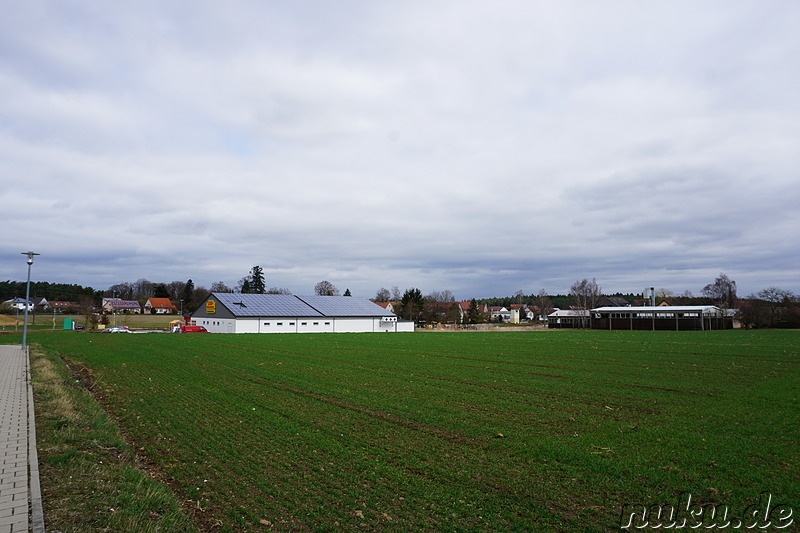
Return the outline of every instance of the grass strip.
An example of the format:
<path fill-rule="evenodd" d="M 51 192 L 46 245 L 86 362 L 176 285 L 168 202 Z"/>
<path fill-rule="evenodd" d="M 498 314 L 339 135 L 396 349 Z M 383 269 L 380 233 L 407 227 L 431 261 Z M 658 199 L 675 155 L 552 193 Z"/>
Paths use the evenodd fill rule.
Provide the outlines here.
<path fill-rule="evenodd" d="M 119 532 L 191 532 L 196 530 L 177 498 L 168 487 L 137 468 L 136 454 L 123 438 L 116 424 L 102 409 L 81 383 L 74 376 L 56 353 L 33 346 L 31 357 L 31 369 L 36 409 L 37 443 L 39 451 L 41 483 L 46 526 L 50 531 L 73 532 L 110 531 Z"/>

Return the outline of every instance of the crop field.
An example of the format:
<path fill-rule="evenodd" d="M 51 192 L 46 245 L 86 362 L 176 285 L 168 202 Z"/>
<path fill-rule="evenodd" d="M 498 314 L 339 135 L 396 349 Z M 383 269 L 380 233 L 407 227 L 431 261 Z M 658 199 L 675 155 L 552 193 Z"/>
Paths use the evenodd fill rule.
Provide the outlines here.
<path fill-rule="evenodd" d="M 462 530 L 603 531 L 619 529 L 622 506 L 676 503 L 687 492 L 696 504 L 726 505 L 734 516 L 768 492 L 774 501 L 800 511 L 800 331 L 630 332 L 544 331 L 536 332 L 274 335 L 117 335 L 70 332 L 37 333 L 32 341 L 79 367 L 128 440 L 191 506 L 199 528 L 222 531 L 311 530 Z"/>

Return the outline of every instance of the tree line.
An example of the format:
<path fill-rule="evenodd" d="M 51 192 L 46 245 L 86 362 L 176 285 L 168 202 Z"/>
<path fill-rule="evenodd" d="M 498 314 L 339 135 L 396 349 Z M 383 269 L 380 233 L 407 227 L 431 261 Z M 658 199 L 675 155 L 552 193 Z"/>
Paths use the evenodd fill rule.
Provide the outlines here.
<path fill-rule="evenodd" d="M 96 291 L 91 287 L 85 287 L 75 284 L 53 283 L 42 281 L 32 281 L 30 287 L 32 296 L 44 297 L 48 300 L 63 301 L 76 301 L 85 296 L 94 297 L 103 291 Z M 24 299 L 26 292 L 26 282 L 22 281 L 7 281 L 0 281 L 0 302 L 19 297 Z"/>
<path fill-rule="evenodd" d="M 256 264 L 233 288 L 220 281 L 212 283 L 210 288 L 195 285 L 192 279 L 185 281 L 155 282 L 142 278 L 136 281 L 115 284 L 102 291 L 76 284 L 54 283 L 39 281 L 31 281 L 31 297 L 45 297 L 49 301 L 66 301 L 79 303 L 83 307 L 93 308 L 104 297 L 112 297 L 144 303 L 151 297 L 168 298 L 185 313 L 190 313 L 213 292 L 234 292 L 260 294 L 292 294 L 288 288 L 268 287 L 263 269 Z M 771 287 L 755 292 L 744 298 L 738 298 L 736 282 L 722 272 L 718 277 L 701 289 L 699 297 L 687 291 L 677 295 L 661 287 L 655 291 L 657 302 L 666 301 L 671 305 L 697 305 L 712 304 L 724 309 L 736 309 L 736 317 L 744 327 L 800 327 L 800 298 L 789 290 Z M 604 296 L 619 297 L 631 304 L 649 305 L 640 294 L 628 293 L 603 294 L 595 278 L 577 280 L 571 287 L 569 293 L 550 295 L 543 289 L 533 294 L 526 294 L 520 289 L 510 296 L 492 298 L 472 299 L 463 319 L 469 323 L 487 322 L 490 318 L 480 310 L 485 306 L 510 307 L 515 304 L 524 304 L 536 309 L 541 316 L 547 316 L 554 308 L 569 309 L 590 309 L 596 307 Z M 378 302 L 395 302 L 395 314 L 402 318 L 419 322 L 455 323 L 461 319 L 460 303 L 450 290 L 433 291 L 425 295 L 415 286 L 402 292 L 397 285 L 389 289 L 382 286 L 371 300 Z M 0 302 L 25 295 L 26 282 L 6 280 L 0 282 Z M 333 284 L 325 279 L 314 285 L 314 295 L 337 296 L 343 293 Z M 343 296 L 351 296 L 350 290 L 346 289 Z"/>

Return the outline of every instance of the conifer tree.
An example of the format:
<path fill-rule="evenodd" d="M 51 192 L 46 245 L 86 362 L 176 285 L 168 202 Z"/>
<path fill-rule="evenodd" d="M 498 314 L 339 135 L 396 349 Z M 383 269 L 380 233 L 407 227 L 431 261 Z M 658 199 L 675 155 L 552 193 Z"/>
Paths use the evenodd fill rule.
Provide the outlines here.
<path fill-rule="evenodd" d="M 265 279 L 264 275 L 263 270 L 260 266 L 256 265 L 251 270 L 249 276 L 249 292 L 256 294 L 264 294 L 266 291 Z"/>

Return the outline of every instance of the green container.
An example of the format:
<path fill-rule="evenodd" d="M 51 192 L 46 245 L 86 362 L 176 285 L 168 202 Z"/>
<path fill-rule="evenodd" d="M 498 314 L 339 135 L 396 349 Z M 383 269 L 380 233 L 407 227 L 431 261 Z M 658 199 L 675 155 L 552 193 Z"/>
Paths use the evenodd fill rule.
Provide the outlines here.
<path fill-rule="evenodd" d="M 74 329 L 73 320 L 72 318 L 65 318 L 63 324 L 63 329 L 66 330 L 72 330 Z"/>

